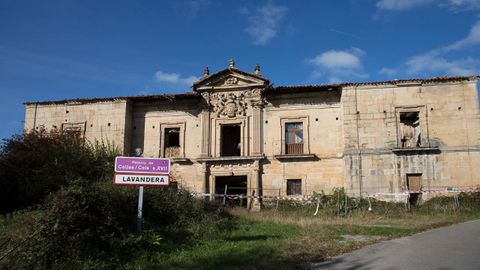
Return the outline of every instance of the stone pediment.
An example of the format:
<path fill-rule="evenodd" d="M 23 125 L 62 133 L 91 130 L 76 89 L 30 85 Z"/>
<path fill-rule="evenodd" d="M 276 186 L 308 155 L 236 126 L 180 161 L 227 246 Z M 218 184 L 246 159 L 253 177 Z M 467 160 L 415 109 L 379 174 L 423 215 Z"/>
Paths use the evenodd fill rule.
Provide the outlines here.
<path fill-rule="evenodd" d="M 232 90 L 235 88 L 243 89 L 248 88 L 266 88 L 269 84 L 268 80 L 259 75 L 253 74 L 248 73 L 235 68 L 228 68 L 226 69 L 211 75 L 205 77 L 193 85 L 193 90 L 200 92 L 204 91 L 227 90 Z"/>

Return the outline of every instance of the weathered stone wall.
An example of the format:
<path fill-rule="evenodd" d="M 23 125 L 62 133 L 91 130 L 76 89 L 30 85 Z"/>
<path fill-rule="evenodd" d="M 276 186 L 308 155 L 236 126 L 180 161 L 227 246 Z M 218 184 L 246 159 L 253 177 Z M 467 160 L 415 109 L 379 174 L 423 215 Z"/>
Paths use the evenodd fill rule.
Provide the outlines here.
<path fill-rule="evenodd" d="M 136 147 L 143 149 L 145 157 L 164 157 L 162 141 L 163 142 L 165 134 L 165 128 L 180 128 L 180 153 L 179 160 L 172 159 L 172 175 L 182 186 L 188 188 L 193 191 L 201 191 L 204 184 L 202 178 L 201 165 L 195 162 L 200 154 L 201 136 L 201 125 L 199 116 L 200 106 L 196 100 L 187 100 L 180 102 L 163 101 L 155 102 L 143 102 L 134 104 L 132 119 L 132 139 L 131 152 L 133 153 Z"/>
<path fill-rule="evenodd" d="M 38 129 L 43 126 L 45 129 L 50 130 L 55 128 L 61 130 L 63 125 L 64 128 L 74 127 L 82 128 L 81 132 L 87 140 L 94 142 L 96 140 L 113 143 L 118 146 L 121 151 L 129 153 L 129 134 L 127 129 L 129 124 L 129 109 L 131 105 L 127 100 L 116 100 L 110 101 L 83 104 L 79 103 L 65 104 L 34 104 L 26 105 L 25 122 L 25 130 L 28 131 L 34 129 Z"/>
<path fill-rule="evenodd" d="M 478 107 L 477 84 L 476 80 L 469 81 L 429 84 L 362 86 L 344 88 L 342 99 L 344 119 L 345 141 L 345 186 L 352 194 L 384 192 L 396 192 L 405 190 L 407 174 L 414 173 L 421 173 L 421 184 L 424 189 L 451 186 L 463 187 L 479 185 L 478 170 L 474 164 L 480 164 L 479 154 L 480 148 L 480 116 Z M 421 145 L 405 151 L 397 148 L 402 148 L 402 131 L 400 127 L 400 112 L 417 111 L 419 115 L 419 124 L 421 131 Z"/>
<path fill-rule="evenodd" d="M 330 192 L 334 187 L 345 187 L 350 194 L 355 195 L 382 192 L 399 192 L 405 190 L 407 174 L 421 174 L 421 184 L 424 189 L 453 186 L 463 187 L 480 185 L 480 171 L 477 167 L 480 162 L 480 115 L 478 105 L 477 80 L 466 81 L 420 84 L 414 82 L 409 84 L 360 84 L 330 91 L 326 90 L 298 93 L 266 93 L 265 100 L 261 99 L 261 87 L 247 93 L 240 109 L 240 102 L 232 108 L 245 110 L 231 117 L 227 115 L 217 115 L 219 107 L 212 107 L 210 114 L 202 97 L 194 96 L 179 100 L 166 99 L 146 101 L 133 101 L 127 98 L 107 101 L 83 102 L 60 104 L 53 102 L 26 105 L 25 129 L 75 127 L 81 127 L 85 137 L 89 140 L 107 140 L 116 144 L 123 149 L 125 155 L 131 155 L 136 148 L 142 148 L 146 157 L 165 157 L 165 129 L 176 128 L 180 130 L 180 146 L 177 157 L 172 158 L 172 174 L 182 186 L 198 192 L 212 191 L 216 176 L 247 175 L 250 190 L 256 189 L 258 182 L 264 195 L 286 195 L 287 179 L 302 179 L 302 195 L 307 195 L 314 191 Z M 224 160 L 220 155 L 220 125 L 230 123 L 242 125 L 242 157 Z M 289 122 L 301 122 L 303 126 L 304 154 L 294 158 L 285 156 L 285 125 Z M 413 111 L 419 115 L 414 133 L 419 139 L 405 149 L 405 129 L 399 118 Z M 220 91 L 247 91 L 251 89 L 242 84 L 239 89 L 229 88 Z"/>
<path fill-rule="evenodd" d="M 265 109 L 263 127 L 264 152 L 267 159 L 263 164 L 262 184 L 264 188 L 264 193 L 278 193 L 273 195 L 278 195 L 279 189 L 281 195 L 286 195 L 287 179 L 302 179 L 302 194 L 307 195 L 314 191 L 331 192 L 333 188 L 344 186 L 343 137 L 343 117 L 340 99 L 341 91 L 326 91 L 312 93 L 277 95 L 268 99 L 268 104 Z M 286 142 L 281 138 L 284 131 L 284 124 L 282 120 L 295 121 L 303 120 L 304 144 L 304 153 L 315 155 L 311 158 L 282 159 L 282 145 Z"/>

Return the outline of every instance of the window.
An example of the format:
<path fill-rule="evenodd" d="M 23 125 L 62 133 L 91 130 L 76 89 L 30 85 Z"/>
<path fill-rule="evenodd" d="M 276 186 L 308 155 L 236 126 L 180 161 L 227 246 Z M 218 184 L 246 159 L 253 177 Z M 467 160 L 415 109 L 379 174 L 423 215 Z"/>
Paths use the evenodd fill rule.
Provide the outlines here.
<path fill-rule="evenodd" d="M 418 111 L 414 111 L 412 112 L 400 112 L 400 137 L 401 147 L 404 148 L 421 147 L 421 139 L 420 120 Z"/>
<path fill-rule="evenodd" d="M 164 144 L 164 149 L 165 157 L 180 157 L 181 153 L 180 152 L 180 128 L 165 128 L 164 131 L 165 135 Z"/>
<path fill-rule="evenodd" d="M 286 123 L 285 126 L 285 154 L 303 154 L 304 152 L 303 127 L 303 123 L 301 122 L 296 122 L 294 123 Z"/>
<path fill-rule="evenodd" d="M 221 144 L 220 148 L 221 152 L 221 156 L 241 156 L 241 132 L 240 125 L 221 125 Z"/>
<path fill-rule="evenodd" d="M 302 194 L 301 183 L 301 179 L 288 179 L 287 182 L 287 195 L 300 195 Z"/>
<path fill-rule="evenodd" d="M 80 139 L 84 139 L 85 133 L 85 128 L 86 122 L 82 122 L 80 123 L 63 123 L 61 127 L 62 132 L 65 134 L 74 138 Z"/>

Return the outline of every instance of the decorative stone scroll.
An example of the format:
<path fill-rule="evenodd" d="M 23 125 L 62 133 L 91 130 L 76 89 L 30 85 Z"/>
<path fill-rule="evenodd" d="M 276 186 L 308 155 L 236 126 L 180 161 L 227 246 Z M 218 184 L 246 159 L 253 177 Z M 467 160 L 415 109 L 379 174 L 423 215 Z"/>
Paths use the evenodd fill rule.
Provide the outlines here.
<path fill-rule="evenodd" d="M 253 89 L 252 89 L 244 91 L 244 93 L 245 97 L 252 98 L 257 98 L 262 97 L 263 93 L 265 90 L 261 88 L 255 88 Z"/>
<path fill-rule="evenodd" d="M 229 78 L 225 80 L 224 85 L 234 85 L 238 84 L 238 78 L 234 77 L 229 77 Z"/>

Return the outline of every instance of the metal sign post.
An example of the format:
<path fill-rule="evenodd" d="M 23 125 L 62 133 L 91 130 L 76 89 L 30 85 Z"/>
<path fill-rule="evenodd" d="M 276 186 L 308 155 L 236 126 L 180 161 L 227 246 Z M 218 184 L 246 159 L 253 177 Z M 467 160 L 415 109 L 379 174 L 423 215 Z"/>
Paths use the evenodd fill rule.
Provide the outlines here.
<path fill-rule="evenodd" d="M 137 231 L 139 234 L 142 230 L 142 224 L 143 207 L 144 187 L 145 185 L 154 186 L 168 186 L 170 181 L 169 173 L 170 173 L 170 159 L 152 158 L 145 158 L 141 157 L 141 149 L 136 149 L 136 157 L 117 157 L 115 161 L 115 174 L 113 178 L 115 185 L 126 185 L 139 186 L 138 204 L 137 213 Z"/>
<path fill-rule="evenodd" d="M 141 233 L 142 229 L 142 221 L 143 201 L 144 187 L 140 185 L 139 190 L 138 204 L 137 219 L 137 233 Z"/>

